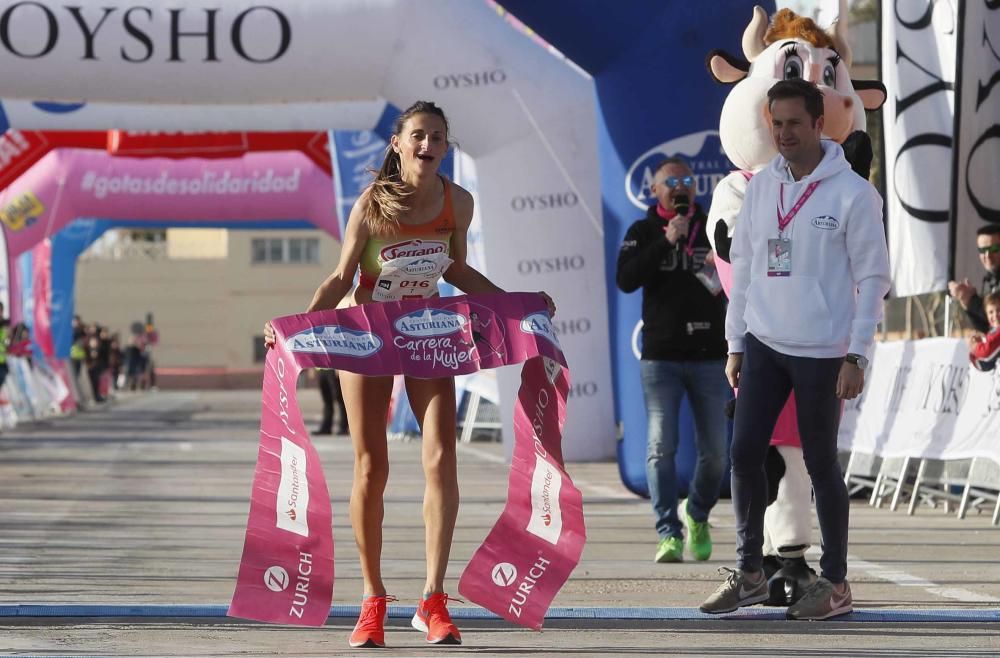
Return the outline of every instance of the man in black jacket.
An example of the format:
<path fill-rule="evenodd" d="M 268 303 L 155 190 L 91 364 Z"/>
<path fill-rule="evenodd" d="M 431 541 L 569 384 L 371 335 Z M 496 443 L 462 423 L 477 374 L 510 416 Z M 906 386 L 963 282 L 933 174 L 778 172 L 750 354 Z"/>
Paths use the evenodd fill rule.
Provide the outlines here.
<path fill-rule="evenodd" d="M 724 407 L 732 396 L 724 375 L 727 348 L 724 336 L 725 302 L 712 262 L 704 212 L 693 201 L 695 182 L 690 167 L 681 158 L 668 158 L 656 168 L 651 189 L 658 203 L 628 229 L 617 262 L 617 286 L 626 293 L 642 288 L 643 347 L 640 368 L 648 418 L 647 478 L 659 539 L 655 562 L 680 562 L 683 558 L 683 520 L 688 526 L 688 550 L 696 560 L 708 560 L 712 547 L 707 517 L 718 500 L 727 451 Z M 675 458 L 679 437 L 678 422 L 681 400 L 686 392 L 695 418 L 697 460 L 684 511 L 679 515 Z"/>
<path fill-rule="evenodd" d="M 977 294 L 975 287 L 966 279 L 961 282 L 949 281 L 949 292 L 961 305 L 976 332 L 989 333 L 990 327 L 983 305 L 983 299 L 987 295 L 1000 292 L 1000 225 L 992 224 L 978 228 L 976 239 L 979 258 L 986 272 L 982 283 L 981 294 Z"/>

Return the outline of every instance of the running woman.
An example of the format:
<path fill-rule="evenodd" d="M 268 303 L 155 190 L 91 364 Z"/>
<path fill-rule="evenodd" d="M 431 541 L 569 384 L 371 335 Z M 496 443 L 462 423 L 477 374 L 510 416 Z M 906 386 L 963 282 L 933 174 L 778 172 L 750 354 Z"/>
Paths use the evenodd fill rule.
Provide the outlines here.
<path fill-rule="evenodd" d="M 307 312 L 375 303 L 381 300 L 436 296 L 439 277 L 468 294 L 501 293 L 501 289 L 467 263 L 467 236 L 473 213 L 473 196 L 438 173 L 448 149 L 448 122 L 442 110 L 431 102 L 419 101 L 397 117 L 382 166 L 351 210 L 338 267 L 316 290 Z M 427 577 L 412 625 L 425 634 L 429 644 L 461 644 L 461 635 L 448 612 L 444 582 L 459 505 L 456 451 L 456 401 L 454 378 L 420 379 L 406 377 L 405 382 L 409 402 L 422 430 L 422 460 L 426 482 L 423 505 Z M 383 498 L 389 472 L 386 421 L 393 381 L 391 376 L 365 376 L 341 370 L 340 375 L 355 456 L 350 515 L 360 556 L 365 591 L 360 616 L 349 642 L 352 647 L 383 647 L 387 604 L 397 599 L 387 595 L 381 571 Z M 274 330 L 269 323 L 265 324 L 265 345 L 274 345 Z M 551 315 L 556 311 L 551 299 L 543 293 Z M 359 285 L 351 289 L 359 265 L 361 272 Z M 427 260 L 438 262 L 438 270 L 428 266 Z"/>

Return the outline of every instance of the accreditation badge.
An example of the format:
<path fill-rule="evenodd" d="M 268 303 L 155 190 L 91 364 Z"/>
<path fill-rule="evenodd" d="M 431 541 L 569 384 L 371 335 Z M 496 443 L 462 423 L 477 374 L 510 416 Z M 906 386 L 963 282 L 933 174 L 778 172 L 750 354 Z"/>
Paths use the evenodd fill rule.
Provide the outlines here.
<path fill-rule="evenodd" d="M 769 239 L 767 250 L 767 276 L 790 276 L 791 272 L 792 256 L 792 245 L 791 240 L 783 239 Z"/>

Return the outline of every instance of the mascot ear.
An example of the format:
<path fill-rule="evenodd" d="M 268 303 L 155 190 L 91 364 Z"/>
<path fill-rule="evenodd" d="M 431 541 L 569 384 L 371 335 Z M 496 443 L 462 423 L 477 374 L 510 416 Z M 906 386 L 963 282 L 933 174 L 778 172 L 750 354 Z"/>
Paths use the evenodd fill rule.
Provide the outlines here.
<path fill-rule="evenodd" d="M 731 263 L 730 259 L 731 239 L 728 234 L 728 228 L 725 221 L 717 221 L 714 233 L 716 257 L 721 259 L 727 263 Z"/>
<path fill-rule="evenodd" d="M 868 134 L 862 131 L 855 131 L 849 135 L 842 145 L 847 160 L 853 169 L 858 175 L 867 180 L 870 175 L 871 164 L 874 156 L 871 139 Z"/>
<path fill-rule="evenodd" d="M 745 78 L 748 74 L 750 66 L 748 62 L 739 59 L 721 50 L 713 50 L 709 54 L 706 60 L 706 64 L 712 77 L 718 82 L 725 84 L 733 84 Z"/>
<path fill-rule="evenodd" d="M 887 98 L 887 91 L 885 87 L 881 82 L 873 80 L 852 80 L 852 85 L 855 91 L 862 101 L 864 108 L 869 111 L 877 110 L 883 105 Z"/>

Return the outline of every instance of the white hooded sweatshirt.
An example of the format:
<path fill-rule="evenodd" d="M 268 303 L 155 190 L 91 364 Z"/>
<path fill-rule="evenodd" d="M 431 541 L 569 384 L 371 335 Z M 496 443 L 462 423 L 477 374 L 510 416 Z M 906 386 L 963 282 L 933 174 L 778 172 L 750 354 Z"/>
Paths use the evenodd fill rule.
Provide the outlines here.
<path fill-rule="evenodd" d="M 852 171 L 839 144 L 823 140 L 823 159 L 812 173 L 795 182 L 783 157 L 778 156 L 750 181 L 731 245 L 732 285 L 725 329 L 730 353 L 743 353 L 745 334 L 750 333 L 776 351 L 793 356 L 816 358 L 835 358 L 850 353 L 869 356 L 878 322 L 882 319 L 883 299 L 890 287 L 890 274 L 882 214 L 882 201 L 873 186 Z M 783 187 L 783 211 L 788 213 L 811 183 L 820 182 L 784 231 L 792 246 L 790 276 L 767 276 L 768 240 L 778 238 L 777 204 Z"/>

